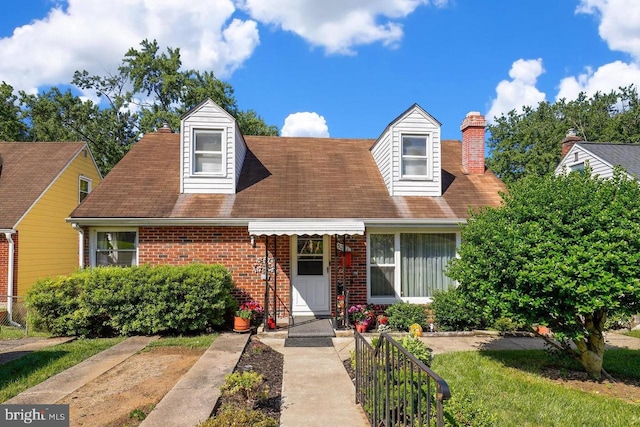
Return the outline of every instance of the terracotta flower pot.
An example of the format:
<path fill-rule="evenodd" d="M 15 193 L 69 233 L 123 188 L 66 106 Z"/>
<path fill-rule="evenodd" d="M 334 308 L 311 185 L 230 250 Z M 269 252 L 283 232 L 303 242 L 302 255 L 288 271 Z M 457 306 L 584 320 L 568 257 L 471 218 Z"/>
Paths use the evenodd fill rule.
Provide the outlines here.
<path fill-rule="evenodd" d="M 367 329 L 367 325 L 365 324 L 356 324 L 356 330 L 360 333 L 365 333 Z"/>
<path fill-rule="evenodd" d="M 239 332 L 245 332 L 250 330 L 250 327 L 251 319 L 246 319 L 235 315 L 234 320 L 234 331 Z"/>

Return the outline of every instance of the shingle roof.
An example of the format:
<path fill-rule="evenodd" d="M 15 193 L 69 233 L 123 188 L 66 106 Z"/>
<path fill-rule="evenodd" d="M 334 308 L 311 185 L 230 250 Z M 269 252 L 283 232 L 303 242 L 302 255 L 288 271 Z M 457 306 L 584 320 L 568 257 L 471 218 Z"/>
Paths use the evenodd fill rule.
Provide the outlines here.
<path fill-rule="evenodd" d="M 86 144 L 82 142 L 0 142 L 0 155 L 2 159 L 2 169 L 0 175 L 0 228 L 9 229 L 13 228 L 20 219 L 53 181 Z"/>
<path fill-rule="evenodd" d="M 631 174 L 640 177 L 640 144 L 597 143 L 584 142 L 577 143 L 598 157 L 609 163 L 613 166 L 622 166 Z"/>
<path fill-rule="evenodd" d="M 151 133 L 141 139 L 91 194 L 87 200 L 72 213 L 72 218 L 179 218 L 210 219 L 322 218 L 394 219 L 467 218 L 469 206 L 499 205 L 500 201 L 499 191 L 504 190 L 504 184 L 490 171 L 483 175 L 465 175 L 461 168 L 461 143 L 457 141 L 442 141 L 444 193 L 443 197 L 390 197 L 369 149 L 375 141 L 371 139 L 348 139 L 244 136 L 248 149 L 239 180 L 237 194 L 180 194 L 180 135 L 173 133 Z"/>

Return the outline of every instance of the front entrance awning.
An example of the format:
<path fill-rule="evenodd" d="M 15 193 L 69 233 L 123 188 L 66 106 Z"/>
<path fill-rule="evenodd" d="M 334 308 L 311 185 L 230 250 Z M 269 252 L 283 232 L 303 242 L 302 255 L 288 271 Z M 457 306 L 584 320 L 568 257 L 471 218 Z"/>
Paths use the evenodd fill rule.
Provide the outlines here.
<path fill-rule="evenodd" d="M 364 235 L 365 227 L 363 221 L 343 221 L 321 220 L 317 220 L 299 221 L 250 221 L 248 225 L 249 234 L 257 236 L 264 235 L 342 235 Z"/>

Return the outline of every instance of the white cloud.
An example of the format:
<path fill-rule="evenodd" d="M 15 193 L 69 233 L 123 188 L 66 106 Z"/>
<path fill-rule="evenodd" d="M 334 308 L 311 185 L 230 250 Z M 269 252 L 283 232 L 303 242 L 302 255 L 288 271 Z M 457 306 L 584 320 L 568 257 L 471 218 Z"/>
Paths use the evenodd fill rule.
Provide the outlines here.
<path fill-rule="evenodd" d="M 640 67 L 636 64 L 629 64 L 619 61 L 600 66 L 595 72 L 592 69 L 588 68 L 585 73 L 575 77 L 566 77 L 560 82 L 559 91 L 556 97 L 556 101 L 562 98 L 569 100 L 576 99 L 580 92 L 585 92 L 589 97 L 597 92 L 608 93 L 621 87 L 626 87 L 633 83 L 636 87 L 640 87 Z"/>
<path fill-rule="evenodd" d="M 180 48 L 183 67 L 201 70 L 213 70 L 218 77 L 227 77 L 248 58 L 259 43 L 259 38 L 256 21 L 232 19 L 232 15 L 236 10 L 232 0 L 202 0 L 191 2 L 176 0 L 69 0 L 67 8 L 54 7 L 46 17 L 15 29 L 12 36 L 0 39 L 0 57 L 5 58 L 0 64 L 0 81 L 5 81 L 16 89 L 22 89 L 33 92 L 40 86 L 70 83 L 74 71 L 85 69 L 91 74 L 115 73 L 126 51 L 132 47 L 138 49 L 140 41 L 157 39 L 162 51 L 166 51 L 167 46 Z"/>
<path fill-rule="evenodd" d="M 323 47 L 328 54 L 354 54 L 354 46 L 365 45 L 379 42 L 386 46 L 396 47 L 403 35 L 402 25 L 397 21 L 409 15 L 420 5 L 432 3 L 439 7 L 445 6 L 448 0 L 359 0 L 341 0 L 237 0 L 237 2 L 252 18 L 297 34 L 313 45 Z"/>
<path fill-rule="evenodd" d="M 600 37 L 607 42 L 608 46 L 613 50 L 617 50 L 631 54 L 637 62 L 640 58 L 640 3 L 636 0 L 581 0 L 581 1 L 575 12 L 594 15 L 600 19 L 599 30 Z"/>
<path fill-rule="evenodd" d="M 540 102 L 545 100 L 546 95 L 535 87 L 537 79 L 544 71 L 541 58 L 528 60 L 520 59 L 512 64 L 509 74 L 512 80 L 504 80 L 499 83 L 496 88 L 496 97 L 493 101 L 486 118 L 493 123 L 495 118 L 514 109 L 519 110 L 524 106 L 531 106 L 536 107 Z"/>
<path fill-rule="evenodd" d="M 325 118 L 314 112 L 296 112 L 298 113 L 293 113 L 286 117 L 284 124 L 281 130 L 281 135 L 284 136 L 320 137 L 329 137 L 329 130 Z"/>

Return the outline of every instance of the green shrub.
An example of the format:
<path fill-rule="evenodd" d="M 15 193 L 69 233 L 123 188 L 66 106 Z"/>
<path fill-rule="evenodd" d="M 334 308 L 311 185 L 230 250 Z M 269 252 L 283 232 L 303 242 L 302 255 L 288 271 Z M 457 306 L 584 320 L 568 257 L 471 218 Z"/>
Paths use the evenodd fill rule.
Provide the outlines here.
<path fill-rule="evenodd" d="M 402 331 L 408 331 L 410 326 L 415 323 L 420 324 L 424 330 L 428 328 L 427 312 L 424 306 L 416 304 L 406 303 L 401 301 L 388 306 L 385 312 L 388 318 L 388 324 L 393 328 Z"/>
<path fill-rule="evenodd" d="M 257 373 L 252 370 L 247 372 L 235 372 L 225 376 L 225 381 L 220 387 L 222 395 L 231 397 L 239 407 L 245 406 L 249 409 L 253 409 L 258 400 L 267 398 L 269 389 L 265 383 L 264 385 L 263 375 Z"/>
<path fill-rule="evenodd" d="M 210 418 L 197 426 L 200 427 L 278 427 L 279 423 L 275 419 L 257 411 L 244 408 L 239 408 L 228 406 L 223 408 L 214 418 Z"/>
<path fill-rule="evenodd" d="M 433 297 L 433 301 L 430 306 L 434 313 L 436 320 L 439 329 L 445 331 L 459 331 L 477 329 L 483 329 L 493 323 L 493 319 L 486 318 L 472 303 L 468 301 L 462 293 L 456 288 L 445 291 L 436 291 Z"/>
<path fill-rule="evenodd" d="M 502 332 L 512 332 L 523 328 L 524 325 L 508 317 L 500 317 L 493 323 L 492 327 L 496 330 Z"/>
<path fill-rule="evenodd" d="M 432 355 L 430 350 L 425 343 L 418 338 L 407 335 L 401 339 L 400 345 L 419 360 L 425 364 L 430 367 L 432 359 Z"/>
<path fill-rule="evenodd" d="M 95 336 L 174 333 L 178 334 L 200 332 L 224 322 L 224 316 L 236 305 L 231 293 L 233 285 L 230 274 L 224 266 L 192 264 L 184 266 L 143 266 L 126 268 L 114 267 L 103 267 L 79 271 L 67 277 L 39 280 L 28 293 L 27 301 L 32 313 L 32 326 L 59 335 Z"/>

